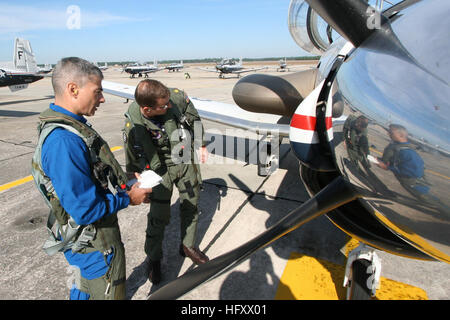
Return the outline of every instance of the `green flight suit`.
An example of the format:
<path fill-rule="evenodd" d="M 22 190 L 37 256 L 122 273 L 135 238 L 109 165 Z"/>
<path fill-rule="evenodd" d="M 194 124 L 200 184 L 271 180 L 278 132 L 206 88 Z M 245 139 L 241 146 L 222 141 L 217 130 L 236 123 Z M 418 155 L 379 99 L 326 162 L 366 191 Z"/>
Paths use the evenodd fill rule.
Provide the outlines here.
<path fill-rule="evenodd" d="M 198 163 L 195 159 L 194 136 L 194 122 L 201 125 L 200 118 L 194 106 L 184 92 L 177 89 L 170 89 L 170 102 L 172 107 L 168 109 L 165 115 L 147 119 L 141 114 L 139 105 L 135 102 L 131 104 L 126 115 L 123 137 L 126 155 L 126 172 L 141 172 L 147 169 L 153 170 L 163 178 L 163 182 L 154 188 L 150 196 L 151 201 L 146 232 L 145 251 L 152 261 L 162 260 L 162 244 L 165 227 L 169 224 L 171 199 L 174 184 L 178 189 L 180 195 L 181 235 L 182 243 L 187 247 L 194 247 L 196 236 L 198 217 L 198 205 L 201 177 Z M 201 145 L 204 146 L 203 133 L 203 127 L 201 127 Z M 183 162 L 173 160 L 182 154 Z M 183 134 L 188 136 L 188 139 L 183 139 Z M 183 127 L 189 132 L 182 132 Z"/>
<path fill-rule="evenodd" d="M 355 125 L 357 118 L 351 114 L 346 120 L 344 124 L 343 132 L 348 154 L 350 159 L 356 167 L 360 161 L 365 167 L 370 168 L 370 165 L 366 156 L 370 154 L 369 145 L 367 135 L 367 128 L 362 130 L 358 130 Z"/>

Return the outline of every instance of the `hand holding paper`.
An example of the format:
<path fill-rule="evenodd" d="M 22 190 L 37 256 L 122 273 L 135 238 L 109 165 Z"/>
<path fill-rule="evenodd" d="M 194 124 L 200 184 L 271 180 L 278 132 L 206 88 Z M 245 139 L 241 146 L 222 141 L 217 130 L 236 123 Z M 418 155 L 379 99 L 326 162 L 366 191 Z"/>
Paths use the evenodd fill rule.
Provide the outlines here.
<path fill-rule="evenodd" d="M 380 162 L 376 159 L 378 158 L 373 157 L 372 155 L 368 155 L 367 158 L 369 161 L 375 164 L 377 164 Z"/>
<path fill-rule="evenodd" d="M 143 171 L 138 179 L 138 182 L 140 182 L 139 188 L 152 188 L 162 182 L 162 177 L 155 173 L 154 171 L 150 170 L 145 170 L 147 171 Z"/>

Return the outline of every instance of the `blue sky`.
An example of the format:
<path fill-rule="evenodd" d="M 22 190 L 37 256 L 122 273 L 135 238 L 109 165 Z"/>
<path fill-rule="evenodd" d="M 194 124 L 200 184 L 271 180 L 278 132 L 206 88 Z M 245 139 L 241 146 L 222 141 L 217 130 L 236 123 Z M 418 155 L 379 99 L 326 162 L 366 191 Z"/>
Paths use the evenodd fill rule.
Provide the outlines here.
<path fill-rule="evenodd" d="M 290 0 L 190 0 L 148 1 L 138 0 L 106 1 L 102 0 L 80 1 L 36 1 L 22 0 L 17 2 L 0 0 L 0 61 L 12 61 L 13 41 L 15 37 L 22 37 L 30 40 L 38 64 L 55 63 L 61 58 L 67 56 L 79 56 L 92 61 L 146 61 L 174 59 L 188 59 L 218 57 L 246 57 L 250 58 L 300 56 L 308 54 L 297 46 L 290 35 L 287 24 L 287 17 Z M 80 8 L 80 20 L 73 19 L 68 23 L 76 27 L 76 22 L 80 21 L 80 29 L 66 27 L 68 19 L 76 17 L 73 12 L 66 13 L 71 4 Z"/>

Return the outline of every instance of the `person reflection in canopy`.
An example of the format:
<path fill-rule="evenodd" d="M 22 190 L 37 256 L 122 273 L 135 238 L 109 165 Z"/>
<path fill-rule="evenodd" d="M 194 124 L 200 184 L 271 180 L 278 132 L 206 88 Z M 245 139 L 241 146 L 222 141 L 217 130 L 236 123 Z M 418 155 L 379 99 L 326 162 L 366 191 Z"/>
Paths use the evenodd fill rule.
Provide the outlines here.
<path fill-rule="evenodd" d="M 368 119 L 362 115 L 357 117 L 350 115 L 344 124 L 343 132 L 346 146 L 349 157 L 356 168 L 359 160 L 366 169 L 371 167 L 366 157 L 370 154 L 369 145 L 367 135 Z"/>
<path fill-rule="evenodd" d="M 429 194 L 430 189 L 430 185 L 425 179 L 424 161 L 417 152 L 413 149 L 413 145 L 409 142 L 407 130 L 402 125 L 392 124 L 389 127 L 389 135 L 392 141 L 384 150 L 382 158 L 379 159 L 378 166 L 383 169 L 391 171 L 396 177 L 404 188 L 415 197 L 436 205 L 437 199 Z"/>

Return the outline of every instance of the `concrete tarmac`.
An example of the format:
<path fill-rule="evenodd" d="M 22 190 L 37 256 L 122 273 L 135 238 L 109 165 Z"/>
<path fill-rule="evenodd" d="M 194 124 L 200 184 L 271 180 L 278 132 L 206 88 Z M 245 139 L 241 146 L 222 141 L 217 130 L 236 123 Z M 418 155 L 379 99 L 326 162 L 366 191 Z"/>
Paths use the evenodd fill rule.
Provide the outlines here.
<path fill-rule="evenodd" d="M 29 180 L 31 159 L 37 142 L 36 129 L 39 113 L 47 108 L 53 97 L 50 79 L 46 78 L 30 85 L 28 89 L 13 93 L 7 88 L 0 88 L 0 217 L 0 299 L 33 299 L 52 300 L 67 299 L 73 272 L 61 253 L 49 258 L 41 248 L 47 235 L 45 229 L 48 210 L 33 182 Z M 299 164 L 291 152 L 288 141 L 286 138 L 280 148 L 280 168 L 269 177 L 258 177 L 256 165 L 239 158 L 234 159 L 212 154 L 208 163 L 201 165 L 204 185 L 199 206 L 201 211 L 197 239 L 198 245 L 211 259 L 230 251 L 260 234 L 310 198 L 299 179 Z M 190 300 L 243 299 L 292 299 L 297 297 L 293 283 L 284 282 L 287 266 L 293 253 L 341 266 L 345 265 L 346 258 L 342 251 L 352 239 L 331 223 L 325 216 L 321 216 L 255 253 L 235 268 L 190 292 L 181 298 Z M 118 213 L 122 236 L 126 251 L 127 273 L 127 299 L 140 300 L 195 267 L 190 260 L 179 256 L 179 209 L 178 192 L 175 188 L 172 200 L 172 215 L 170 224 L 166 230 L 162 263 L 163 279 L 159 285 L 153 286 L 147 279 L 147 267 L 145 263 L 144 242 L 148 205 L 132 206 Z M 428 299 L 442 300 L 450 297 L 450 268 L 446 263 L 412 260 L 377 251 L 382 260 L 382 277 L 424 290 Z M 238 79 L 234 75 L 220 80 L 216 74 L 200 71 L 191 66 L 179 72 L 163 71 L 149 75 L 169 86 L 185 90 L 190 96 L 232 103 L 231 91 Z M 124 122 L 123 114 L 129 106 L 120 98 L 105 94 L 106 102 L 101 105 L 95 116 L 88 119 L 112 148 L 116 147 L 114 153 L 120 164 L 125 165 L 121 130 Z M 105 80 L 136 85 L 141 79 L 130 79 L 128 75 L 111 67 L 104 72 Z M 225 133 L 226 126 L 204 121 L 208 139 L 219 131 Z M 333 275 L 329 284 L 339 291 L 343 284 Z M 273 68 L 259 72 L 277 75 L 275 63 Z M 189 72 L 191 79 L 184 79 L 184 72 Z M 280 295 L 280 288 L 291 294 Z M 294 72 L 308 66 L 300 65 Z"/>

